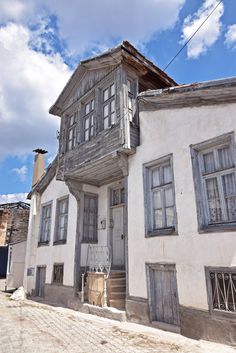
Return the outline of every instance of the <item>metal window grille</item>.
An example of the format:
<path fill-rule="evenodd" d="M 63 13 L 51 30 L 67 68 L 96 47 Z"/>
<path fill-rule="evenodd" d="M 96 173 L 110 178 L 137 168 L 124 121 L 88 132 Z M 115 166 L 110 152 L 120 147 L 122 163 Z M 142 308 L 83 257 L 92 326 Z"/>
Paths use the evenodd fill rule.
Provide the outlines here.
<path fill-rule="evenodd" d="M 231 312 L 236 312 L 236 270 L 232 271 L 219 271 L 221 270 L 216 271 L 210 270 L 209 276 L 211 287 L 212 302 L 213 310 L 217 310 Z"/>
<path fill-rule="evenodd" d="M 63 264 L 56 264 L 55 266 L 54 264 L 53 271 L 53 283 L 58 284 L 63 284 L 63 280 L 64 266 Z"/>

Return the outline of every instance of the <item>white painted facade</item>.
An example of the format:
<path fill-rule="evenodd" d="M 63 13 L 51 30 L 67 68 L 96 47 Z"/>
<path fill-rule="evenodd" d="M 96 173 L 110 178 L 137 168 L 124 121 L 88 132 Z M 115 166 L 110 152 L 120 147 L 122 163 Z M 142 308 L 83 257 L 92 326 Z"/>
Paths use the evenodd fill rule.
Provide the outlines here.
<path fill-rule="evenodd" d="M 235 231 L 199 234 L 192 165 L 190 151 L 190 146 L 232 131 L 236 134 L 236 104 L 224 104 L 211 106 L 202 106 L 187 108 L 177 108 L 158 110 L 158 105 L 155 111 L 141 111 L 140 116 L 140 145 L 134 155 L 129 158 L 128 197 L 128 228 L 129 268 L 129 296 L 147 298 L 147 283 L 145 263 L 165 263 L 176 264 L 179 303 L 184 306 L 198 309 L 209 310 L 208 304 L 205 271 L 205 266 L 221 266 L 230 267 L 236 265 L 236 238 Z M 145 219 L 143 177 L 143 164 L 154 160 L 173 153 L 173 165 L 178 235 L 145 237 Z"/>

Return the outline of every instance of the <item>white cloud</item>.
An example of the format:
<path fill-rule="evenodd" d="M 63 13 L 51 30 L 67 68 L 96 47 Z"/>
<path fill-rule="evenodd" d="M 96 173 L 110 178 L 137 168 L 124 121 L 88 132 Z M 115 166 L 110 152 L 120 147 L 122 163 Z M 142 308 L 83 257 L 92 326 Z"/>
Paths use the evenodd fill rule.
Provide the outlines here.
<path fill-rule="evenodd" d="M 15 172 L 18 176 L 20 180 L 20 181 L 24 182 L 22 181 L 25 181 L 27 176 L 28 170 L 27 166 L 23 165 L 22 167 L 18 168 L 14 168 L 13 167 L 12 172 Z"/>
<path fill-rule="evenodd" d="M 48 108 L 52 105 L 67 81 L 71 73 L 59 54 L 46 55 L 40 52 L 37 52 L 30 48 L 29 43 L 32 37 L 30 30 L 21 25 L 11 23 L 6 26 L 0 28 L 0 65 L 1 69 L 0 92 L 0 121 L 1 125 L 0 134 L 0 159 L 8 155 L 22 155 L 31 153 L 34 148 L 43 148 L 55 152 L 57 145 L 56 134 L 59 124 L 59 119 L 49 115 Z"/>
<path fill-rule="evenodd" d="M 27 193 L 17 193 L 13 194 L 1 194 L 0 197 L 0 204 L 9 203 L 11 203 L 21 201 L 25 202 L 30 203 L 30 200 L 27 200 Z"/>
<path fill-rule="evenodd" d="M 225 37 L 225 44 L 230 47 L 236 48 L 236 24 L 235 24 L 228 26 L 227 31 Z"/>
<path fill-rule="evenodd" d="M 221 20 L 224 10 L 224 6 L 222 2 L 204 24 L 190 42 L 187 46 L 187 57 L 193 59 L 197 58 L 202 54 L 203 54 L 216 42 L 220 35 L 222 25 Z M 211 12 L 216 6 L 219 1 L 217 0 L 205 0 L 203 4 L 196 13 L 185 18 L 182 30 L 181 43 L 183 44 L 187 42 L 187 41 Z"/>
<path fill-rule="evenodd" d="M 137 0 L 121 0 L 117 1 L 105 0 L 71 0 L 68 5 L 68 0 L 27 0 L 27 9 L 23 12 L 24 16 L 18 15 L 20 23 L 26 24 L 41 15 L 52 14 L 57 16 L 60 37 L 64 39 L 73 53 L 82 54 L 89 50 L 102 46 L 110 47 L 113 43 L 113 39 L 127 39 L 136 44 L 139 44 L 148 41 L 154 33 L 171 28 L 175 24 L 178 19 L 179 13 L 186 0 L 173 0 L 169 1 L 163 0 L 147 0 L 143 1 Z M 21 4 L 25 4 L 25 0 L 18 0 Z M 8 20 L 7 14 L 4 20 Z M 9 1 L 9 7 L 11 6 Z"/>

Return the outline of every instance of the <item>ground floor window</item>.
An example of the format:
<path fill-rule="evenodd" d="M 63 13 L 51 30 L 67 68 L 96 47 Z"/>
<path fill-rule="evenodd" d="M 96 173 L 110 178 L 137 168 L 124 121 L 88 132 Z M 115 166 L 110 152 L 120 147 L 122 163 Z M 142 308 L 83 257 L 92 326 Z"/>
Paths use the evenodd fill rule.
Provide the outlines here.
<path fill-rule="evenodd" d="M 54 264 L 53 269 L 53 281 L 52 279 L 53 284 L 63 284 L 64 265 L 65 264 Z"/>
<path fill-rule="evenodd" d="M 207 268 L 206 272 L 208 289 L 209 301 L 211 304 L 211 310 L 217 310 L 229 312 L 236 312 L 236 268 Z"/>

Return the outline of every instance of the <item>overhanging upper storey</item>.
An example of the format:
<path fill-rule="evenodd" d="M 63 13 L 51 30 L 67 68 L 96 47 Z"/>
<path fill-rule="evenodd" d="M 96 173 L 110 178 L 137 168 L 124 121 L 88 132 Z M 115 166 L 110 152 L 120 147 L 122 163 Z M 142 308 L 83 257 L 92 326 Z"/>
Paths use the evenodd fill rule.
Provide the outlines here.
<path fill-rule="evenodd" d="M 125 175 L 120 166 L 120 160 L 122 155 L 126 156 L 135 152 L 135 148 L 139 143 L 139 124 L 136 98 L 139 93 L 149 89 L 160 89 L 176 85 L 175 81 L 153 64 L 140 53 L 128 42 L 124 42 L 119 46 L 93 58 L 81 62 L 73 74 L 55 103 L 50 109 L 50 113 L 61 117 L 61 123 L 59 145 L 59 153 L 57 178 L 63 180 L 71 176 L 83 182 L 101 185 L 107 180 L 112 181 L 120 175 Z M 99 171 L 102 167 L 103 171 L 100 176 L 93 170 L 93 178 L 87 172 L 91 166 Z M 110 167 L 103 169 L 104 157 Z"/>

